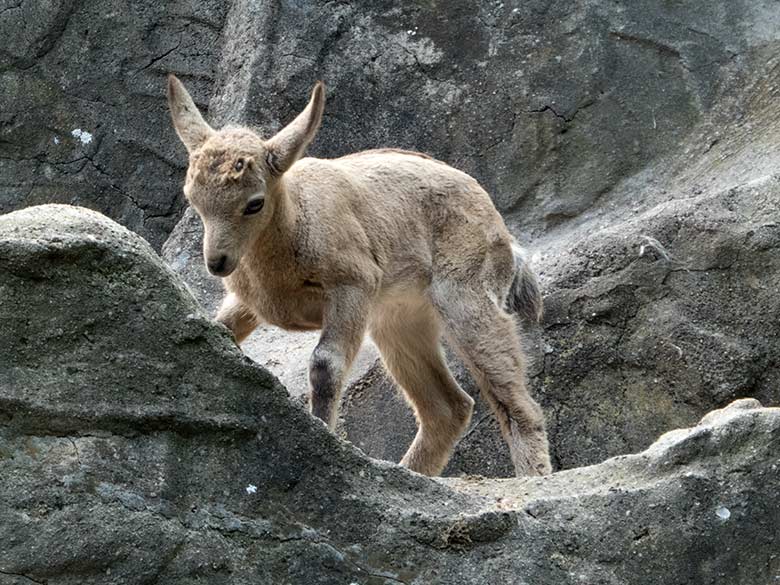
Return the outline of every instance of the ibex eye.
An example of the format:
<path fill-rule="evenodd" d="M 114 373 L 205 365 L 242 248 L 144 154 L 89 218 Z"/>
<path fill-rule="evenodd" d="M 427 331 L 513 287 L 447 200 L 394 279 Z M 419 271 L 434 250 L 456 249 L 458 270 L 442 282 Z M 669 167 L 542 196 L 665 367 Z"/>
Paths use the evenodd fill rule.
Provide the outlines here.
<path fill-rule="evenodd" d="M 252 215 L 257 213 L 263 209 L 264 203 L 264 198 L 257 198 L 249 201 L 243 213 L 245 215 Z"/>
<path fill-rule="evenodd" d="M 243 159 L 239 158 L 234 164 L 234 170 L 237 172 L 241 172 L 244 167 L 245 164 Z"/>

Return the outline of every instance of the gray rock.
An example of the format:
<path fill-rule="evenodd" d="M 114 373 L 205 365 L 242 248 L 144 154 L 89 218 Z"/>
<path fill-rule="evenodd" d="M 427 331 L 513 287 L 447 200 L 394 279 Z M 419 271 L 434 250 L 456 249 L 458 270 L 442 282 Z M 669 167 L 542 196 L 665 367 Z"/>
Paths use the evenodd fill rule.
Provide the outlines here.
<path fill-rule="evenodd" d="M 695 427 L 668 433 L 643 453 L 611 459 L 601 464 L 534 479 L 430 479 L 370 459 L 333 435 L 296 405 L 273 377 L 234 348 L 226 330 L 210 322 L 179 279 L 141 238 L 96 213 L 63 206 L 43 206 L 0 217 L 0 436 L 0 583 L 99 584 L 161 583 L 172 584 L 422 584 L 435 583 L 643 584 L 770 583 L 778 574 L 777 540 L 780 518 L 775 496 L 780 488 L 780 411 L 746 399 L 707 416 Z"/>
<path fill-rule="evenodd" d="M 663 430 L 691 424 L 706 412 L 741 397 L 756 397 L 771 405 L 780 402 L 780 373 L 776 361 L 780 346 L 780 174 L 741 187 L 669 202 L 581 239 L 555 242 L 542 256 L 546 312 L 543 331 L 531 334 L 531 386 L 546 412 L 553 459 L 558 469 L 595 463 L 611 456 L 643 449 Z M 345 400 L 344 411 L 348 437 L 373 457 L 396 460 L 414 434 L 414 424 L 406 406 L 396 400 L 394 387 L 379 374 L 379 383 L 368 380 L 356 385 L 359 391 Z M 472 422 L 445 473 L 512 476 L 512 469 L 495 423 L 481 402 Z M 458 365 L 459 380 L 474 395 L 474 385 Z"/>
<path fill-rule="evenodd" d="M 778 402 L 778 374 L 775 357 L 780 349 L 780 297 L 777 283 L 780 279 L 780 226 L 772 218 L 780 217 L 780 176 L 771 176 L 748 185 L 669 203 L 575 243 L 570 250 L 548 257 L 546 274 L 548 297 L 543 368 L 533 383 L 553 422 L 551 436 L 561 468 L 596 462 L 606 456 L 640 449 L 664 429 L 688 425 L 709 410 L 748 395 L 773 404 Z"/>
<path fill-rule="evenodd" d="M 250 121 L 270 130 L 302 108 L 315 77 L 326 80 L 330 95 L 322 130 L 312 152 L 330 156 L 378 146 L 396 146 L 427 151 L 477 177 L 493 196 L 499 209 L 517 229 L 537 234 L 588 209 L 621 182 L 676 147 L 716 104 L 730 95 L 755 65 L 755 51 L 780 40 L 780 14 L 771 0 L 674 4 L 588 1 L 572 6 L 570 2 L 458 2 L 391 5 L 381 2 L 341 3 L 315 2 L 274 5 L 258 14 L 257 33 L 240 53 L 242 57 L 256 56 L 257 63 L 242 95 L 262 98 L 229 101 L 233 121 Z"/>
<path fill-rule="evenodd" d="M 175 5 L 147 1 L 134 4 L 131 11 L 125 2 L 114 0 L 92 3 L 67 0 L 45 2 L 3 2 L 0 6 L 0 99 L 0 213 L 39 203 L 57 202 L 83 205 L 102 211 L 147 238 L 158 250 L 183 210 L 180 181 L 186 159 L 177 142 L 164 101 L 164 74 L 173 71 L 185 78 L 199 103 L 206 105 L 214 81 L 220 38 L 229 6 L 220 1 L 182 2 Z"/>
<path fill-rule="evenodd" d="M 780 202 L 780 100 L 780 72 L 775 58 L 759 52 L 755 71 L 745 76 L 743 87 L 721 103 L 677 147 L 607 193 L 586 212 L 550 231 L 532 244 L 533 264 L 540 275 L 547 311 L 542 330 L 524 330 L 532 358 L 530 385 L 547 413 L 554 464 L 559 470 L 594 463 L 607 457 L 643 449 L 663 430 L 691 424 L 706 412 L 745 395 L 759 398 L 766 404 L 780 404 L 780 376 L 775 356 L 780 352 L 780 265 L 778 261 Z M 415 431 L 408 408 L 392 398 L 395 392 L 388 383 L 361 385 L 360 398 L 345 402 L 346 433 L 371 456 L 395 460 Z M 491 417 L 477 414 L 444 474 L 512 475 L 507 453 Z M 462 384 L 474 395 L 474 386 L 456 364 Z M 384 416 L 362 423 L 368 412 L 380 408 Z"/>
<path fill-rule="evenodd" d="M 175 4 L 135 2 L 132 11 L 114 0 L 96 4 L 62 0 L 54 2 L 6 2 L 0 9 L 0 212 L 54 200 L 97 208 L 143 236 L 159 250 L 184 210 L 181 188 L 185 155 L 171 127 L 164 99 L 164 74 L 178 73 L 213 123 L 250 122 L 270 134 L 300 110 L 316 77 L 326 80 L 329 95 L 324 125 L 311 153 L 329 157 L 381 145 L 424 150 L 474 175 L 488 188 L 516 236 L 533 241 L 552 313 L 543 330 L 528 333 L 535 358 L 531 384 L 548 411 L 556 463 L 564 468 L 643 448 L 663 429 L 692 423 L 700 414 L 737 396 L 754 395 L 775 404 L 776 306 L 768 295 L 758 294 L 763 323 L 758 329 L 731 293 L 753 295 L 745 281 L 775 274 L 773 228 L 759 217 L 741 220 L 736 216 L 755 207 L 744 198 L 776 196 L 771 177 L 777 168 L 780 14 L 773 0 L 740 0 L 654 4 L 623 2 L 463 2 L 405 4 L 244 0 Z M 368 345 L 353 373 L 340 431 L 374 456 L 397 461 L 415 430 L 410 411 L 375 364 L 376 352 Z M 263 329 L 244 345 L 247 354 L 276 373 L 294 396 L 306 393 L 306 362 L 317 337 Z M 511 472 L 504 445 L 481 402 L 473 423 L 446 473 L 503 475 Z M 165 254 L 210 310 L 221 294 L 218 284 L 202 273 L 196 223 L 187 215 L 172 236 Z M 757 232 L 747 244 L 766 247 L 751 265 L 739 250 L 750 229 Z M 656 238 L 682 265 L 657 257 L 645 236 Z M 713 263 L 712 253 L 740 256 L 734 267 Z M 729 211 L 728 192 L 733 189 L 741 210 Z M 726 350 L 735 361 L 736 377 L 721 357 Z M 467 375 L 456 365 L 462 383 L 475 395 Z M 710 229 L 723 220 L 730 226 L 722 233 Z M 683 216 L 684 230 L 678 234 L 676 214 Z M 625 283 L 644 275 L 641 287 Z M 777 213 L 769 202 L 761 213 Z M 694 267 L 716 266 L 718 273 Z"/>
<path fill-rule="evenodd" d="M 542 331 L 528 330 L 526 335 L 533 365 L 530 371 L 531 388 L 547 414 L 553 461 L 559 470 L 595 463 L 611 456 L 641 450 L 666 429 L 690 425 L 706 412 L 741 397 L 756 397 L 771 405 L 779 402 L 780 373 L 776 358 L 780 349 L 780 174 L 754 175 L 751 181 L 733 184 L 770 163 L 759 156 L 743 155 L 754 147 L 759 154 L 766 136 L 780 137 L 780 126 L 776 122 L 765 135 L 738 133 L 724 140 L 723 150 L 740 154 L 720 156 L 714 161 L 700 160 L 696 166 L 708 173 L 683 173 L 668 181 L 673 192 L 645 210 L 627 214 L 624 207 L 584 222 L 579 228 L 546 237 L 534 255 L 545 295 L 546 314 Z M 393 398 L 396 390 L 380 373 L 356 386 L 360 391 L 344 401 L 346 435 L 373 457 L 395 460 L 414 435 L 414 424 L 406 406 Z M 445 475 L 476 474 L 511 476 L 512 469 L 494 421 L 480 401 L 472 425 L 457 448 Z M 474 385 L 457 364 L 460 382 L 475 396 Z M 775 148 L 773 164 L 780 164 L 780 155 Z"/>
<path fill-rule="evenodd" d="M 751 311 L 734 297 L 752 290 L 730 285 L 754 279 L 757 265 L 775 275 L 773 230 L 759 214 L 777 215 L 773 177 L 777 167 L 778 114 L 776 53 L 780 43 L 780 14 L 769 1 L 663 6 L 617 3 L 464 4 L 397 6 L 319 2 L 273 5 L 261 2 L 236 4 L 226 25 L 231 40 L 223 46 L 221 75 L 214 87 L 210 111 L 216 123 L 252 123 L 271 133 L 301 109 L 315 77 L 326 79 L 329 95 L 325 120 L 311 153 L 328 157 L 384 144 L 424 150 L 473 174 L 487 187 L 514 233 L 526 241 L 530 235 L 551 311 L 543 331 L 525 332 L 534 357 L 531 385 L 548 412 L 555 463 L 565 469 L 645 447 L 662 430 L 692 423 L 703 413 L 739 396 L 754 395 L 774 404 L 778 401 L 770 355 L 776 354 L 777 305 L 769 295 L 760 295 L 759 308 L 771 324 L 753 341 Z M 411 412 L 369 352 L 346 395 L 340 432 L 373 456 L 398 461 L 416 430 Z M 479 399 L 474 419 L 445 474 L 511 475 L 511 464 L 493 418 Z M 278 374 L 295 395 L 306 392 L 305 363 L 315 338 L 263 329 L 245 347 L 246 353 Z M 737 254 L 750 230 L 760 230 L 767 247 L 755 264 L 711 265 L 712 253 Z M 454 364 L 460 381 L 474 397 L 478 394 L 462 366 Z M 739 376 L 731 377 L 723 351 L 738 361 Z M 720 266 L 721 273 L 695 272 L 697 266 Z M 655 241 L 674 256 L 668 261 L 653 247 Z M 730 210 L 729 198 L 740 200 L 741 209 Z M 762 208 L 748 199 L 770 199 Z M 193 270 L 180 268 L 189 280 Z"/>
<path fill-rule="evenodd" d="M 654 4 L 589 0 L 573 6 L 567 1 L 417 3 L 397 5 L 373 1 L 355 3 L 324 1 L 276 3 L 264 0 L 167 4 L 145 0 L 134 4 L 133 12 L 115 0 L 96 5 L 68 0 L 42 3 L 9 1 L 0 10 L 0 100 L 4 104 L 0 125 L 0 212 L 42 202 L 71 202 L 98 208 L 143 235 L 158 249 L 183 209 L 179 188 L 184 156 L 170 126 L 164 102 L 164 73 L 175 72 L 184 78 L 197 100 L 219 122 L 250 122 L 270 133 L 300 110 L 316 77 L 326 80 L 330 95 L 323 130 L 312 152 L 330 157 L 379 145 L 424 150 L 476 176 L 487 188 L 516 231 L 536 237 L 596 206 L 625 180 L 674 149 L 717 104 L 727 101 L 776 53 L 780 16 L 775 0 L 739 0 Z"/>

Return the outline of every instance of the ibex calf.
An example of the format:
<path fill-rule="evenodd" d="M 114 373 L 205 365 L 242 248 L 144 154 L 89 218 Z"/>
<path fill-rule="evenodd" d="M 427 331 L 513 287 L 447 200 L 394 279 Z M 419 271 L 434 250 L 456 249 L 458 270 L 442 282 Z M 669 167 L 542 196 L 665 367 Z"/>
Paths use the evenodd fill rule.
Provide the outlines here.
<path fill-rule="evenodd" d="M 440 342 L 442 332 L 467 364 L 498 419 L 518 475 L 544 475 L 551 471 L 543 413 L 525 389 L 525 361 L 513 319 L 503 306 L 537 319 L 541 313 L 541 300 L 535 278 L 513 248 L 513 240 L 490 198 L 475 179 L 423 154 L 389 149 L 365 151 L 335 159 L 300 158 L 320 127 L 324 105 L 324 85 L 317 83 L 307 107 L 286 127 L 267 141 L 248 128 L 230 127 L 215 131 L 205 122 L 182 84 L 170 75 L 167 94 L 175 128 L 190 155 L 184 193 L 204 222 L 204 258 L 210 273 L 222 277 L 228 293 L 216 317 L 231 330 L 239 343 L 262 321 L 290 330 L 323 330 L 309 364 L 312 413 L 333 428 L 343 381 L 368 329 L 379 349 L 383 362 L 412 405 L 418 421 L 418 434 L 400 463 L 415 471 L 434 476 L 442 471 L 457 440 L 469 423 L 474 403 L 453 378 L 443 358 Z"/>

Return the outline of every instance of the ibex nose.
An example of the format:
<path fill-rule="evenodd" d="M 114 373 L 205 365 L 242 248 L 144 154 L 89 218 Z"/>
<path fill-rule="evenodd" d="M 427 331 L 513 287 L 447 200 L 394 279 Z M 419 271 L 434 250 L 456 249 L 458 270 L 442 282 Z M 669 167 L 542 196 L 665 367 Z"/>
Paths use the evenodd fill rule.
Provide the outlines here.
<path fill-rule="evenodd" d="M 207 265 L 210 272 L 215 275 L 220 276 L 225 272 L 225 268 L 227 263 L 227 255 L 223 255 L 215 259 L 210 259 L 207 261 Z"/>

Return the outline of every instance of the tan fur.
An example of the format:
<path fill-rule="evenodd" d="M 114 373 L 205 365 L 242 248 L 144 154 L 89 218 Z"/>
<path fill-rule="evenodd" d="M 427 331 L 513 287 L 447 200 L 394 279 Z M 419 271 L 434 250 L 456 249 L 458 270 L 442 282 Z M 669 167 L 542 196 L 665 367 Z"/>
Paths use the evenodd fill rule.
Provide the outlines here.
<path fill-rule="evenodd" d="M 323 329 L 310 363 L 312 412 L 333 427 L 343 381 L 367 330 L 375 340 L 388 370 L 405 393 L 418 418 L 418 433 L 401 463 L 416 471 L 432 475 L 441 473 L 456 442 L 469 423 L 474 401 L 455 382 L 442 357 L 440 339 L 443 333 L 471 369 L 486 400 L 495 411 L 519 476 L 551 472 L 543 414 L 525 389 L 525 362 L 512 317 L 503 310 L 517 269 L 511 237 L 487 193 L 471 177 L 423 154 L 389 149 L 360 152 L 337 159 L 299 158 L 318 130 L 324 105 L 324 86 L 316 85 L 307 108 L 288 126 L 268 141 L 246 128 L 212 129 L 206 125 L 183 86 L 172 75 L 169 81 L 169 99 L 175 127 L 191 156 L 184 193 L 204 221 L 204 256 L 208 265 L 222 277 L 229 293 L 216 318 L 231 329 L 239 343 L 262 321 L 290 330 Z M 264 208 L 254 215 L 242 215 L 248 201 L 264 198 Z"/>

